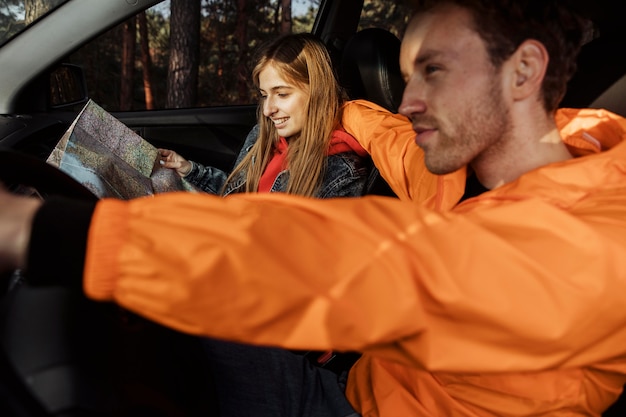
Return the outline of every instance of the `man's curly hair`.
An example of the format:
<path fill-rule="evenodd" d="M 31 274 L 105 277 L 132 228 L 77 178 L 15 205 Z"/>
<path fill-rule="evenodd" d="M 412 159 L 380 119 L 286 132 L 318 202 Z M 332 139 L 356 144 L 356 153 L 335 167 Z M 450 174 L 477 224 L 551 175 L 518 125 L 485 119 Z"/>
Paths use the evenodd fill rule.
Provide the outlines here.
<path fill-rule="evenodd" d="M 555 111 L 565 94 L 567 85 L 576 70 L 576 60 L 586 34 L 590 26 L 590 22 L 579 15 L 562 0 L 414 0 L 415 12 L 420 13 L 445 4 L 454 4 L 467 9 L 472 15 L 476 31 L 484 41 L 492 63 L 497 69 L 510 57 L 525 40 L 532 39 L 539 41 L 545 46 L 549 56 L 549 62 L 542 88 L 544 106 L 547 111 Z"/>

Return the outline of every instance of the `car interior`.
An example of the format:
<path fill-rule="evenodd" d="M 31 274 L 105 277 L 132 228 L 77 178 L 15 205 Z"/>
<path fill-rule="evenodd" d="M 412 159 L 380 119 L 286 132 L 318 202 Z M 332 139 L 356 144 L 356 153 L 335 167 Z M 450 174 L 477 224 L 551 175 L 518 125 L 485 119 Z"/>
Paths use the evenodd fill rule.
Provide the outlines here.
<path fill-rule="evenodd" d="M 99 415 L 132 416 L 219 415 L 211 394 L 213 382 L 196 339 L 170 330 L 115 307 L 91 302 L 64 289 L 31 288 L 17 281 L 16 288 L 12 289 L 3 304 L 4 311 L 0 320 L 0 333 L 7 355 L 17 372 L 13 372 L 5 358 L 4 374 L 17 383 L 7 384 L 8 391 L 0 394 L 13 415 L 43 415 L 84 416 Z M 398 63 L 400 40 L 388 31 L 372 28 L 359 31 L 349 39 L 340 59 L 339 76 L 351 99 L 367 99 L 392 111 L 396 110 L 400 102 L 404 85 Z M 29 182 L 37 189 L 52 194 L 72 183 L 78 197 L 87 198 L 82 187 L 70 178 L 38 161 L 22 161 L 7 157 L 8 164 L 29 166 L 34 178 Z M 347 369 L 359 356 L 352 352 L 336 353 L 321 365 L 339 373 Z M 395 195 L 372 164 L 366 194 Z M 300 352 L 316 363 L 322 352 Z M 24 378 L 42 382 L 27 390 L 24 386 Z M 142 355 L 142 361 L 136 361 L 137 355 Z"/>
<path fill-rule="evenodd" d="M 213 383 L 202 350 L 194 337 L 169 330 L 113 305 L 92 302 L 63 288 L 32 288 L 24 284 L 18 270 L 7 280 L 11 283 L 0 303 L 0 415 L 21 417 L 58 416 L 217 416 L 218 412 L 213 395 Z M 323 2 L 318 19 L 343 20 L 343 24 L 328 25 L 319 35 L 325 40 L 337 64 L 339 78 L 352 99 L 368 99 L 392 111 L 398 110 L 404 84 L 398 64 L 400 40 L 393 34 L 381 28 L 368 28 L 357 31 L 354 13 L 343 13 L 348 2 Z M 579 65 L 583 71 L 575 76 L 562 103 L 564 107 L 604 107 L 626 116 L 626 75 L 626 54 L 616 53 L 624 48 L 615 32 L 624 31 L 616 22 L 617 16 L 596 11 L 590 14 L 596 25 L 589 43 L 583 49 Z M 33 186 L 43 195 L 61 194 L 72 197 L 91 199 L 93 195 L 69 177 L 42 162 L 40 135 L 21 144 L 19 157 L 14 152 L 0 151 L 1 179 L 8 184 L 24 183 Z M 152 126 L 142 111 L 119 118 L 160 147 L 160 126 Z M 255 117 L 254 107 L 237 109 L 238 115 L 213 113 L 208 118 L 234 117 L 241 126 L 235 129 L 242 140 Z M 393 192 L 373 166 L 366 193 L 394 197 Z M 602 417 L 626 416 L 626 396 L 622 396 Z M 325 365 L 340 371 L 348 368 L 358 355 L 350 354 Z M 161 112 L 162 123 L 183 124 L 184 117 L 194 117 L 189 112 L 182 117 L 175 112 Z M 229 144 L 230 149 L 219 156 L 219 164 L 227 167 L 236 145 Z M 308 352 L 313 359 L 317 354 Z"/>

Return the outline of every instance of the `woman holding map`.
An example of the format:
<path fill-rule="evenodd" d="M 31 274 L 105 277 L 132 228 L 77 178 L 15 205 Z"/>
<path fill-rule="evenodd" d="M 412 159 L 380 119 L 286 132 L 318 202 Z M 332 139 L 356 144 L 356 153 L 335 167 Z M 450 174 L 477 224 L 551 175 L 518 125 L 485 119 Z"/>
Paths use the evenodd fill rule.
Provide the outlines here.
<path fill-rule="evenodd" d="M 252 72 L 252 78 L 259 91 L 258 123 L 249 133 L 235 162 L 235 167 L 229 175 L 218 169 L 187 160 L 172 150 L 160 149 L 161 165 L 173 169 L 192 184 L 209 193 L 225 195 L 237 192 L 282 192 L 320 198 L 358 196 L 363 193 L 368 171 L 365 161 L 366 153 L 356 140 L 341 127 L 341 111 L 345 96 L 334 75 L 329 56 L 324 44 L 309 34 L 294 34 L 281 37 L 261 49 L 257 62 Z"/>
<path fill-rule="evenodd" d="M 345 96 L 334 75 L 329 55 L 324 45 L 310 34 L 295 34 L 282 36 L 262 49 L 251 75 L 259 93 L 258 122 L 248 134 L 230 175 L 216 168 L 190 161 L 171 150 L 159 149 L 162 166 L 173 169 L 192 184 L 209 193 L 225 196 L 234 193 L 279 192 L 322 198 L 359 196 L 363 194 L 368 174 L 367 154 L 354 138 L 343 129 L 340 123 Z M 301 399 L 291 405 L 307 410 L 319 410 L 320 404 L 314 404 L 317 392 L 326 392 L 327 409 L 344 409 L 346 415 L 353 412 L 343 394 L 347 373 L 338 374 L 313 365 L 307 357 L 317 362 L 323 357 L 334 358 L 334 354 L 311 354 L 306 357 L 280 348 L 262 347 L 205 339 L 203 343 L 209 359 L 215 381 L 221 415 L 239 415 L 240 410 L 254 410 L 259 415 L 280 415 L 283 396 Z M 287 415 L 303 415 L 301 409 L 287 410 Z"/>

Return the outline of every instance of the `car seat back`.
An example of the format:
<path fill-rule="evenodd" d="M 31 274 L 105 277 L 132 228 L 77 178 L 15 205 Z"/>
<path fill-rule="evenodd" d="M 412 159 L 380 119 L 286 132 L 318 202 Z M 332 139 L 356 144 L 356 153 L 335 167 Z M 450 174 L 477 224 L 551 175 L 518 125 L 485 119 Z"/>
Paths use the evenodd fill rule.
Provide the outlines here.
<path fill-rule="evenodd" d="M 350 99 L 365 99 L 373 102 L 387 109 L 396 113 L 401 101 L 405 83 L 401 75 L 399 64 L 400 40 L 389 31 L 379 28 L 368 28 L 358 32 L 347 42 L 342 55 L 340 70 L 340 81 L 347 91 Z"/>
<path fill-rule="evenodd" d="M 400 40 L 389 31 L 379 28 L 369 28 L 357 32 L 345 45 L 342 56 L 339 71 L 339 80 L 346 90 L 350 99 L 364 99 L 375 103 L 395 113 L 400 105 L 405 84 L 399 66 Z M 366 187 L 365 194 L 372 194 L 390 196 L 396 196 L 372 162 Z"/>

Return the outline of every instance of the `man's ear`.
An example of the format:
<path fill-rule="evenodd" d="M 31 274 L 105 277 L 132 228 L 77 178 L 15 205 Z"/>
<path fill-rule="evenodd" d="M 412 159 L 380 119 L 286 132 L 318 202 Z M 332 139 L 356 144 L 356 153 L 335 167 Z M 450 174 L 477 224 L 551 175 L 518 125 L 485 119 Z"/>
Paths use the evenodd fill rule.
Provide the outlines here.
<path fill-rule="evenodd" d="M 531 39 L 523 42 L 514 53 L 509 62 L 511 63 L 513 72 L 511 79 L 511 95 L 514 100 L 522 100 L 534 94 L 540 93 L 542 84 L 547 68 L 549 60 L 549 56 L 545 47 L 542 43 Z"/>

